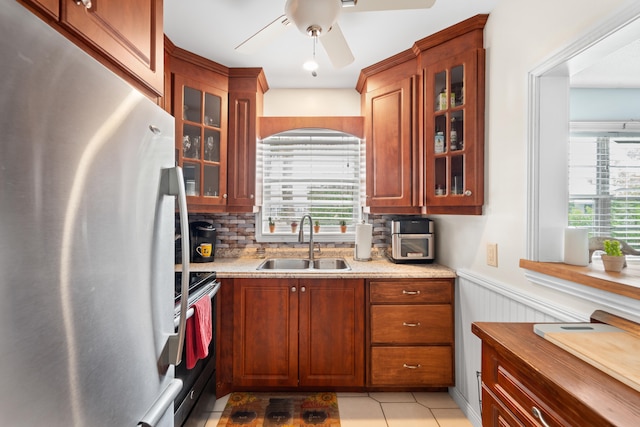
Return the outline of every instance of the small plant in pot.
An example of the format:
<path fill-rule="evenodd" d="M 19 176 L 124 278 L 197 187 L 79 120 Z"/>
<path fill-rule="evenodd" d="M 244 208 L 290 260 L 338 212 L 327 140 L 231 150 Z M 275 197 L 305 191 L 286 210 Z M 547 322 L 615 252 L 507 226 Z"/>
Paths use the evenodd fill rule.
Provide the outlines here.
<path fill-rule="evenodd" d="M 291 229 L 292 233 L 295 233 L 297 231 L 298 223 L 296 221 L 292 221 L 290 225 L 291 225 Z"/>
<path fill-rule="evenodd" d="M 614 272 L 621 272 L 626 265 L 626 260 L 624 255 L 621 250 L 621 246 L 619 241 L 615 240 L 606 240 L 603 242 L 605 254 L 601 256 L 603 263 L 605 271 Z"/>
<path fill-rule="evenodd" d="M 347 229 L 346 221 L 345 220 L 341 220 L 340 223 L 340 229 L 341 233 L 346 233 Z"/>
<path fill-rule="evenodd" d="M 319 233 L 320 229 L 320 224 L 318 220 L 317 219 L 314 223 L 314 224 L 313 228 L 315 233 Z"/>
<path fill-rule="evenodd" d="M 275 229 L 275 223 L 271 216 L 270 218 L 269 216 L 268 221 L 269 229 L 270 233 L 274 233 Z"/>

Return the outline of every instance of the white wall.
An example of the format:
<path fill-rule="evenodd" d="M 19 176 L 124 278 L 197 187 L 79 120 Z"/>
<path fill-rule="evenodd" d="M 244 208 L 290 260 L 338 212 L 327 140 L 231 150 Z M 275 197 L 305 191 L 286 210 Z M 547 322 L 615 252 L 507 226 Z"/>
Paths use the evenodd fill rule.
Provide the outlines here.
<path fill-rule="evenodd" d="M 526 256 L 527 133 L 528 73 L 555 52 L 570 44 L 623 4 L 625 0 L 565 0 L 561 2 L 553 0 L 501 0 L 490 16 L 485 29 L 486 66 L 485 201 L 484 215 L 479 217 L 449 216 L 437 216 L 438 257 L 441 262 L 452 267 L 469 269 L 486 278 L 534 292 L 543 298 L 564 299 L 565 303 L 582 311 L 590 311 L 594 305 L 556 294 L 550 289 L 536 287 L 524 278 L 524 271 L 518 267 L 519 259 Z M 486 246 L 489 242 L 498 244 L 498 268 L 486 266 Z"/>
<path fill-rule="evenodd" d="M 271 89 L 264 94 L 264 116 L 361 116 L 360 99 L 360 94 L 354 89 L 315 89 L 311 90 L 297 89 Z"/>

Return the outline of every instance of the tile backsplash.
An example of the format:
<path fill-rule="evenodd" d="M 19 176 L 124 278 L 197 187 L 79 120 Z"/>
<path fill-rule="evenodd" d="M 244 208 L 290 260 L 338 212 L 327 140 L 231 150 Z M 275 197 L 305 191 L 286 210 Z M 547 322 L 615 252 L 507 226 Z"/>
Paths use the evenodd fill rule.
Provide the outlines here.
<path fill-rule="evenodd" d="M 255 236 L 256 227 L 255 222 L 255 214 L 231 213 L 222 213 L 218 214 L 195 214 L 189 215 L 189 221 L 210 221 L 217 230 L 216 251 L 216 257 L 233 257 L 255 252 L 257 248 L 283 249 L 308 247 L 307 243 L 302 244 L 289 242 L 276 243 L 272 242 L 257 242 Z M 373 225 L 372 256 L 382 256 L 390 244 L 390 228 L 389 221 L 391 217 L 384 215 L 370 215 L 367 222 Z M 319 242 L 321 248 L 349 249 L 354 247 L 354 242 Z"/>

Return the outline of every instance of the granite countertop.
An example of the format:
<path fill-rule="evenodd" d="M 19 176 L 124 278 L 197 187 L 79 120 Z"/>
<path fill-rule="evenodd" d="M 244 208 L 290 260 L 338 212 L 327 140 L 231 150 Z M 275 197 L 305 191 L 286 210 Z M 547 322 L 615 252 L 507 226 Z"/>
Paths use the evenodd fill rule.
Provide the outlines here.
<path fill-rule="evenodd" d="M 308 251 L 293 253 L 289 252 L 274 253 L 268 252 L 264 258 L 259 258 L 254 253 L 249 256 L 227 257 L 220 257 L 216 255 L 215 261 L 210 263 L 190 263 L 190 271 L 197 272 L 215 271 L 218 278 L 272 278 L 276 277 L 289 278 L 325 278 L 329 276 L 337 278 L 456 278 L 455 271 L 447 267 L 437 264 L 395 264 L 383 256 L 379 256 L 370 261 L 357 261 L 353 259 L 353 251 L 327 251 L 323 249 L 322 253 L 316 254 L 314 258 L 324 258 L 337 257 L 344 258 L 352 269 L 348 270 L 264 270 L 258 271 L 257 267 L 266 259 L 273 258 L 308 258 Z M 176 271 L 180 271 L 180 265 L 176 265 Z"/>

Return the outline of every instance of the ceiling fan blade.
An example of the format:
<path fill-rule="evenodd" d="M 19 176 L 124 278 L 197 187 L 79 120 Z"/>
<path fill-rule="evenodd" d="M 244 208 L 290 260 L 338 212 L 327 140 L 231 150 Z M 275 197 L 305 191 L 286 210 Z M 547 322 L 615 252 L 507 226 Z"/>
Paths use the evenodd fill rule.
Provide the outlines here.
<path fill-rule="evenodd" d="M 379 11 L 392 10 L 415 9 L 424 9 L 432 7 L 436 0 L 396 0 L 392 1 L 384 0 L 358 0 L 356 5 L 352 7 L 343 7 L 342 12 L 356 12 Z"/>
<path fill-rule="evenodd" d="M 342 32 L 337 22 L 335 23 L 329 32 L 319 38 L 330 60 L 335 68 L 341 68 L 350 64 L 354 61 L 354 57 Z"/>
<path fill-rule="evenodd" d="M 250 37 L 235 48 L 236 51 L 246 54 L 251 54 L 256 52 L 268 44 L 290 27 L 291 21 L 284 15 L 282 15 Z"/>

